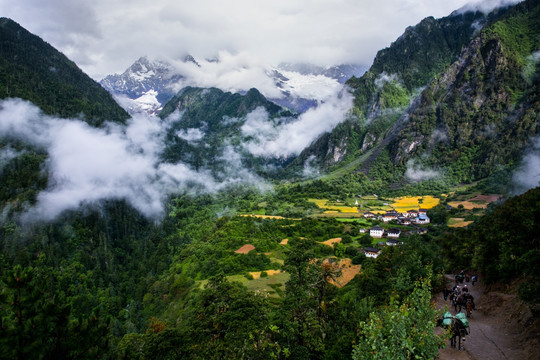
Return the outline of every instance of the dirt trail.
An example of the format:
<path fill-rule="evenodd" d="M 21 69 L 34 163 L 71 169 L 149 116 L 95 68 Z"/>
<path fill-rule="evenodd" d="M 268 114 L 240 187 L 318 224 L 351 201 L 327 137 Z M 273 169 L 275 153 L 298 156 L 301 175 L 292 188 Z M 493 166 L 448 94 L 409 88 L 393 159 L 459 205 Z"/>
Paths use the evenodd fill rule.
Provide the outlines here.
<path fill-rule="evenodd" d="M 504 316 L 504 309 L 493 303 L 494 298 L 491 296 L 486 296 L 484 286 L 481 282 L 474 285 L 473 287 L 471 283 L 466 283 L 470 293 L 474 296 L 476 308 L 469 319 L 470 327 L 470 333 L 466 338 L 461 351 L 456 348 L 451 348 L 448 343 L 447 348 L 440 350 L 438 360 L 449 360 L 453 359 L 462 360 L 502 360 L 525 359 L 530 358 L 525 350 L 520 346 L 519 335 L 516 328 L 508 323 Z M 444 302 L 442 292 L 435 300 L 438 308 L 443 308 L 447 305 L 451 313 L 455 315 L 455 312 L 449 301 Z M 505 303 L 504 298 L 504 293 L 495 298 L 500 304 Z M 448 278 L 453 280 L 453 277 L 447 276 Z M 451 281 L 452 287 L 455 282 Z"/>

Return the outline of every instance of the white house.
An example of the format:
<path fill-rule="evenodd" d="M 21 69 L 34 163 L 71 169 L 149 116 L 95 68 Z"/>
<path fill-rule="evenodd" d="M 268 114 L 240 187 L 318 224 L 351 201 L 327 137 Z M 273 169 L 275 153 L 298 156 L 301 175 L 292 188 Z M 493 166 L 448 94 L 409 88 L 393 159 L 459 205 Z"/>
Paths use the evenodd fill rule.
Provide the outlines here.
<path fill-rule="evenodd" d="M 373 219 L 377 217 L 377 215 L 371 212 L 365 212 L 363 216 L 367 219 Z"/>
<path fill-rule="evenodd" d="M 425 215 L 419 215 L 415 220 L 416 224 L 426 224 L 430 223 L 430 220 L 428 216 L 424 214 Z"/>
<path fill-rule="evenodd" d="M 409 218 L 416 218 L 418 215 L 419 214 L 417 210 L 409 210 L 405 213 L 403 213 L 403 215 Z"/>
<path fill-rule="evenodd" d="M 376 226 L 370 229 L 370 236 L 374 238 L 382 238 L 383 234 L 384 234 L 384 230 L 383 228 L 379 226 Z"/>
<path fill-rule="evenodd" d="M 410 225 L 411 223 L 411 219 L 407 218 L 408 217 L 400 216 L 402 217 L 398 217 L 397 220 L 398 223 L 404 225 Z"/>
<path fill-rule="evenodd" d="M 389 239 L 386 241 L 386 245 L 389 246 L 397 246 L 399 243 L 399 241 L 394 239 Z"/>
<path fill-rule="evenodd" d="M 388 211 L 390 212 L 386 212 L 383 216 L 382 219 L 384 222 L 388 222 L 397 219 L 399 215 L 400 214 L 394 211 Z"/>
<path fill-rule="evenodd" d="M 399 229 L 393 228 L 386 231 L 387 235 L 387 237 L 392 238 L 399 238 L 401 233 L 401 230 Z"/>
<path fill-rule="evenodd" d="M 380 249 L 372 247 L 368 247 L 364 248 L 365 257 L 377 258 L 379 255 L 381 251 Z"/>

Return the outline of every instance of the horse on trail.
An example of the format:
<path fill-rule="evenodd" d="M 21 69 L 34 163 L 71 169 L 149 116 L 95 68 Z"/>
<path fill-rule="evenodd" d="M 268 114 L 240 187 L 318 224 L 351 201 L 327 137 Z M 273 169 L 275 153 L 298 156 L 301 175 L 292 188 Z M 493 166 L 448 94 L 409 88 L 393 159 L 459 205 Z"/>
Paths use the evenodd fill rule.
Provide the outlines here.
<path fill-rule="evenodd" d="M 460 320 L 454 317 L 452 320 L 452 324 L 450 328 L 450 336 L 451 334 L 450 343 L 451 347 L 455 348 L 457 342 L 458 350 L 461 350 L 461 345 L 462 337 L 464 342 L 466 341 L 465 336 L 469 334 L 466 327 L 465 326 Z"/>
<path fill-rule="evenodd" d="M 465 336 L 470 334 L 470 332 L 460 319 L 457 319 L 455 316 L 446 318 L 446 314 L 444 318 L 438 318 L 437 325 L 449 330 L 450 336 L 450 345 L 454 348 L 458 345 L 458 350 L 461 350 L 461 340 L 465 341 Z M 450 326 L 446 321 L 451 319 Z M 449 317 L 451 315 L 448 313 Z"/>

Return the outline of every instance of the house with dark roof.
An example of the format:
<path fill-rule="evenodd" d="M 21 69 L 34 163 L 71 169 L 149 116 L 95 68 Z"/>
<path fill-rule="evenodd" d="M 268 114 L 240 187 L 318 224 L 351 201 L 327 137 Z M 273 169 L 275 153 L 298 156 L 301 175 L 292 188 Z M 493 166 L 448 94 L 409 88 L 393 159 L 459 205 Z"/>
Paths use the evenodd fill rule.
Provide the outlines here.
<path fill-rule="evenodd" d="M 409 218 L 416 218 L 418 215 L 418 211 L 416 210 L 409 210 L 405 213 L 403 213 L 403 215 Z"/>
<path fill-rule="evenodd" d="M 399 241 L 395 239 L 389 239 L 386 241 L 386 245 L 389 246 L 397 246 L 399 243 Z"/>
<path fill-rule="evenodd" d="M 392 238 L 399 238 L 400 234 L 401 234 L 401 230 L 400 229 L 392 228 L 393 229 L 389 229 L 386 231 L 387 237 Z"/>
<path fill-rule="evenodd" d="M 427 215 L 423 214 L 421 215 L 419 215 L 415 220 L 416 224 L 423 225 L 421 224 L 426 224 L 430 223 L 430 219 Z"/>
<path fill-rule="evenodd" d="M 384 229 L 383 228 L 379 226 L 376 226 L 370 229 L 370 236 L 374 238 L 382 238 L 384 233 Z"/>
<path fill-rule="evenodd" d="M 408 218 L 404 216 L 401 216 L 397 218 L 397 222 L 400 224 L 405 225 L 410 225 L 411 223 L 411 219 Z"/>
<path fill-rule="evenodd" d="M 363 216 L 365 217 L 363 218 L 369 219 L 373 219 L 377 217 L 377 215 L 371 212 L 365 212 Z"/>
<path fill-rule="evenodd" d="M 395 211 L 388 211 L 383 215 L 382 220 L 384 222 L 388 222 L 394 220 L 396 220 L 400 214 Z"/>
<path fill-rule="evenodd" d="M 365 257 L 377 258 L 379 255 L 381 251 L 379 248 L 369 247 L 364 248 Z"/>

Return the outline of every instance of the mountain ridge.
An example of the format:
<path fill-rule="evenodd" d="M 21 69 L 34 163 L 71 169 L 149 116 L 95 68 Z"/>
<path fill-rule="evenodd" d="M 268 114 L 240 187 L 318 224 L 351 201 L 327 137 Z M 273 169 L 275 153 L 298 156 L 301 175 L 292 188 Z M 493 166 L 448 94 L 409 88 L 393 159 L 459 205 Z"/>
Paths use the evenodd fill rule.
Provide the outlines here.
<path fill-rule="evenodd" d="M 13 20 L 6 18 L 0 18 L 0 38 L 2 42 L 0 46 L 0 83 L 6 85 L 0 87 L 0 98 L 17 97 L 31 101 L 42 109 L 46 114 L 67 117 L 75 118 L 82 114 L 83 119 L 92 125 L 99 126 L 105 121 L 115 121 L 124 124 L 129 116 L 113 99 L 109 93 L 77 67 L 77 65 L 57 50 L 37 36 L 30 33 Z"/>
<path fill-rule="evenodd" d="M 480 169 L 475 176 L 462 176 L 457 173 L 456 164 L 444 159 L 442 138 L 448 135 L 443 131 L 435 131 L 435 118 L 440 127 L 443 122 L 440 112 L 443 106 L 453 106 L 445 102 L 444 89 L 448 88 L 450 93 L 458 86 L 450 81 L 452 68 L 459 67 L 464 60 L 464 54 L 484 51 L 475 45 L 482 34 L 498 32 L 505 19 L 515 19 L 517 13 L 536 13 L 534 2 L 527 1 L 510 8 L 497 9 L 488 15 L 480 13 L 455 14 L 441 19 L 426 18 L 414 27 L 410 27 L 389 48 L 379 51 L 372 67 L 360 78 L 352 78 L 347 82 L 356 98 L 353 116 L 305 150 L 291 166 L 296 167 L 315 156 L 317 165 L 329 172 L 351 163 L 355 159 L 364 158 L 356 168 L 373 179 L 382 178 L 386 181 L 404 183 L 410 182 L 405 173 L 413 167 L 444 170 L 438 174 L 452 182 L 473 181 L 493 174 L 499 165 L 492 161 L 484 162 L 479 159 L 489 158 L 489 151 L 514 148 L 502 163 L 516 164 L 526 147 L 526 141 L 521 141 L 526 131 L 508 128 L 508 134 L 512 133 L 519 138 L 519 147 L 510 140 L 495 146 L 489 143 L 475 162 Z M 538 106 L 535 96 L 535 79 L 534 60 L 527 60 L 535 50 L 533 38 L 538 24 L 529 16 L 528 25 L 520 25 L 520 30 L 508 30 L 507 47 L 519 43 L 514 32 L 533 30 L 531 35 L 526 35 L 524 42 L 529 44 L 527 50 L 493 53 L 489 55 L 494 63 L 513 53 L 518 53 L 522 65 L 511 66 L 511 72 L 503 73 L 501 69 L 498 76 L 487 73 L 488 68 L 474 70 L 477 80 L 498 78 L 504 87 L 507 81 L 514 95 L 505 95 L 508 101 L 518 101 L 519 97 L 529 97 L 530 101 L 524 100 L 523 114 L 529 113 L 527 123 L 533 124 L 534 113 Z M 441 42 L 433 40 L 455 32 L 459 34 L 444 51 L 439 51 Z M 414 149 L 419 146 L 426 151 L 434 140 L 440 144 L 440 150 L 427 161 L 425 157 L 429 153 Z M 517 84 L 524 66 L 528 66 L 530 73 L 527 87 Z M 417 118 L 424 118 L 431 112 L 431 124 L 428 130 L 426 121 L 422 122 L 422 128 L 413 131 Z M 427 100 L 430 96 L 438 99 L 438 110 L 434 111 L 431 100 Z M 415 65 L 423 63 L 427 65 L 420 77 L 414 77 L 422 68 Z M 457 99 L 460 91 L 454 90 L 452 99 Z M 403 56 L 416 47 L 415 55 Z M 527 131 L 533 135 L 538 132 L 529 126 Z M 445 114 L 460 114 L 460 110 L 456 109 Z M 452 23 L 458 24 L 459 31 L 453 31 Z M 422 138 L 414 136 L 419 130 L 424 134 Z M 466 110 L 471 114 L 476 111 L 474 106 Z M 494 130 L 486 124 L 485 133 Z M 418 46 L 425 46 L 428 50 L 419 51 Z M 516 112 L 510 117 L 514 119 L 520 115 Z M 466 93 L 467 89 L 462 84 L 461 91 Z M 484 27 L 479 30 L 478 23 L 483 23 Z M 430 38 L 429 33 L 435 33 L 435 38 Z M 429 58 L 440 59 L 429 63 Z M 433 85 L 444 80 L 444 84 Z M 426 56 L 432 52 L 439 54 Z M 418 56 L 427 57 L 415 60 Z M 450 164 L 450 171 L 445 170 Z M 471 165 L 467 159 L 464 163 Z"/>

